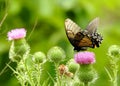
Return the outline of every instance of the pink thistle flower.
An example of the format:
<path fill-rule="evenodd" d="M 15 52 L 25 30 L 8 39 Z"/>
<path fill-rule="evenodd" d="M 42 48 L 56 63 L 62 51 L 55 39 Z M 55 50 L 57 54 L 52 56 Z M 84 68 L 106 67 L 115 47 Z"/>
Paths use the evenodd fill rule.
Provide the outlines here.
<path fill-rule="evenodd" d="M 24 38 L 26 35 L 26 30 L 24 28 L 20 28 L 18 29 L 14 29 L 8 32 L 7 37 L 8 35 L 8 40 L 14 40 Z"/>
<path fill-rule="evenodd" d="M 86 52 L 80 52 L 76 54 L 75 53 L 74 60 L 77 62 L 75 63 L 82 64 L 91 64 L 95 63 L 95 54 L 93 52 L 89 52 L 85 51 Z"/>

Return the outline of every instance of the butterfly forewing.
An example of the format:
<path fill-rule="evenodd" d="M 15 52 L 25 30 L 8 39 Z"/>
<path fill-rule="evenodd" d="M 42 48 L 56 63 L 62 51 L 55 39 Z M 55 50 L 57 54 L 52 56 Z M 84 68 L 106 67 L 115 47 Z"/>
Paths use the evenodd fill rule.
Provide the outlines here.
<path fill-rule="evenodd" d="M 65 21 L 65 24 L 66 32 L 69 31 L 67 32 L 71 31 L 74 35 L 82 30 L 81 29 L 76 23 L 75 23 L 70 19 L 67 18 Z"/>
<path fill-rule="evenodd" d="M 96 32 L 99 22 L 99 18 L 98 17 L 94 19 L 88 24 L 88 25 L 86 29 L 88 32 L 88 34 L 91 34 Z"/>
<path fill-rule="evenodd" d="M 66 19 L 65 22 L 65 27 L 67 36 L 69 40 L 73 46 L 76 44 L 74 43 L 76 34 L 81 31 L 81 28 L 75 23 L 70 19 Z"/>

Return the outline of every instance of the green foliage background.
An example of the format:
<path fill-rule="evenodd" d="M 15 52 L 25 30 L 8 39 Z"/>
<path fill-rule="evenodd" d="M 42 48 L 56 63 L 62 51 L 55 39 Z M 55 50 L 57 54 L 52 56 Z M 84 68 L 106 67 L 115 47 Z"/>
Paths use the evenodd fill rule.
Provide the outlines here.
<path fill-rule="evenodd" d="M 31 53 L 33 53 L 37 51 L 42 51 L 46 53 L 47 55 L 47 51 L 52 47 L 55 46 L 59 46 L 63 48 L 65 50 L 67 59 L 68 58 L 73 58 L 74 52 L 73 53 L 73 48 L 66 37 L 64 25 L 64 21 L 66 18 L 70 18 L 74 21 L 84 29 L 89 22 L 96 17 L 100 17 L 100 24 L 98 28 L 98 32 L 102 34 L 104 40 L 99 48 L 91 49 L 88 50 L 95 52 L 96 56 L 96 63 L 94 66 L 100 76 L 93 86 L 110 86 L 110 82 L 106 72 L 104 68 L 107 64 L 108 66 L 107 50 L 110 45 L 116 44 L 120 45 L 120 10 L 119 12 L 120 6 L 120 0 L 68 0 L 0 0 L 0 21 L 1 21 L 6 13 L 8 13 L 8 15 L 0 28 L 0 71 L 4 70 L 3 69 L 9 61 L 8 52 L 9 52 L 9 48 L 11 43 L 7 40 L 7 32 L 12 29 L 16 28 L 20 28 L 23 27 L 27 29 L 27 40 L 31 47 Z M 19 86 L 19 85 L 16 79 L 13 75 L 13 73 L 8 67 L 1 76 L 0 74 L 0 86 Z M 15 67 L 15 63 L 12 63 L 11 66 Z M 118 84 L 120 85 L 120 78 L 119 77 Z M 36 26 L 34 30 L 33 29 L 35 25 L 36 23 Z M 118 72 L 118 78 L 120 75 Z M 49 63 L 48 69 L 50 66 L 51 67 Z"/>

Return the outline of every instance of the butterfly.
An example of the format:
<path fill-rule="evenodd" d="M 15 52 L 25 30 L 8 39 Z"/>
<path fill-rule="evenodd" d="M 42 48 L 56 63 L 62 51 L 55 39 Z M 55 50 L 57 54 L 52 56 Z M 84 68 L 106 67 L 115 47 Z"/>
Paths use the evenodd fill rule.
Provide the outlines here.
<path fill-rule="evenodd" d="M 103 39 L 101 35 L 97 33 L 97 28 L 99 23 L 99 19 L 98 17 L 94 19 L 87 25 L 86 29 L 82 30 L 77 24 L 70 19 L 68 17 L 65 21 L 65 28 L 66 34 L 70 42 L 74 47 L 74 50 L 80 51 L 82 50 L 86 50 L 90 47 L 91 48 L 99 47 L 101 43 L 101 42 Z"/>

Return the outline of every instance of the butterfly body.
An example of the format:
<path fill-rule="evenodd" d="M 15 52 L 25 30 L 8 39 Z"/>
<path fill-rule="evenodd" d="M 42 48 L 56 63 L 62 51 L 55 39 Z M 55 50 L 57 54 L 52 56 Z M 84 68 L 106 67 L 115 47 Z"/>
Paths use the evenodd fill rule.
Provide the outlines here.
<path fill-rule="evenodd" d="M 102 39 L 101 35 L 96 32 L 96 31 L 98 24 L 98 18 L 95 19 L 91 22 L 90 23 L 85 30 L 83 30 L 76 24 L 71 20 L 70 19 L 66 19 L 65 22 L 66 34 L 70 42 L 74 47 L 74 50 L 80 51 L 81 50 L 87 50 L 88 47 L 92 48 L 99 47 L 99 45 L 103 39 Z"/>

